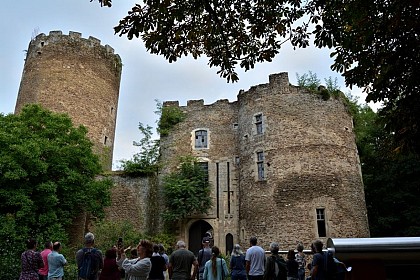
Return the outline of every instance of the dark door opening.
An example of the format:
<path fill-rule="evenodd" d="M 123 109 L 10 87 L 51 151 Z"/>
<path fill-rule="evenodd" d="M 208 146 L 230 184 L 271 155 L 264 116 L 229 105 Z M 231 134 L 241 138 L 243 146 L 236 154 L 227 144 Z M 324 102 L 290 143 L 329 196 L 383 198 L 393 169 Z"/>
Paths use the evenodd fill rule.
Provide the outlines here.
<path fill-rule="evenodd" d="M 226 255 L 230 255 L 232 253 L 233 247 L 233 235 L 229 233 L 226 236 L 225 240 L 226 246 L 226 251 L 225 253 Z"/>
<path fill-rule="evenodd" d="M 204 236 L 208 236 L 208 233 L 213 231 L 213 229 L 209 223 L 205 221 L 201 220 L 194 222 L 190 227 L 189 232 L 188 249 L 194 253 L 197 257 L 199 251 L 202 247 L 202 239 Z M 213 235 L 209 237 L 213 238 Z"/>

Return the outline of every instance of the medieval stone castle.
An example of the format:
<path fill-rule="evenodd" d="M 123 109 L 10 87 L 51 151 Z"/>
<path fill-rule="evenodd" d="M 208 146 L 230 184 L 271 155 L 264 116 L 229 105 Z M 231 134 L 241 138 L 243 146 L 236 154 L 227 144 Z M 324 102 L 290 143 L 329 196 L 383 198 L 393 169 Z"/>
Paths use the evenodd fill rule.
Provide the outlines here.
<path fill-rule="evenodd" d="M 299 240 L 307 246 L 315 239 L 319 238 L 324 240 L 329 237 L 369 237 L 369 232 L 363 186 L 351 115 L 340 98 L 324 99 L 303 89 L 289 84 L 287 72 L 269 76 L 269 83 L 255 86 L 246 91 L 240 91 L 236 101 L 221 100 L 206 106 L 202 100 L 192 100 L 180 107 L 177 101 L 165 101 L 163 106 L 177 106 L 186 114 L 185 120 L 177 124 L 167 136 L 161 138 L 161 158 L 166 164 L 161 176 L 176 168 L 178 156 L 192 155 L 198 159 L 207 172 L 212 188 L 213 207 L 208 215 L 193 216 L 179 224 L 178 237 L 186 241 L 192 251 L 199 251 L 201 237 L 206 233 L 210 233 L 215 243 L 225 252 L 231 251 L 236 242 L 246 247 L 250 236 L 258 236 L 260 245 L 266 248 L 271 241 L 277 241 L 285 248 L 293 248 Z M 85 39 L 76 31 L 64 36 L 59 30 L 48 35 L 40 34 L 30 42 L 15 110 L 17 114 L 26 103 L 38 103 L 52 111 L 68 113 L 76 125 L 82 124 L 87 127 L 97 153 L 101 155 L 106 170 L 111 168 L 121 69 L 121 59 L 110 46 L 101 46 L 99 40 L 92 37 Z M 150 178 L 130 178 L 116 173 L 111 176 L 114 182 L 112 197 L 113 205 L 107 211 L 108 218 L 128 220 L 140 230 L 160 229 L 161 226 L 152 221 L 151 214 L 158 212 L 155 185 Z M 82 237 L 85 222 L 81 220 L 79 232 Z M 127 205 L 122 209 L 116 209 L 115 205 Z"/>

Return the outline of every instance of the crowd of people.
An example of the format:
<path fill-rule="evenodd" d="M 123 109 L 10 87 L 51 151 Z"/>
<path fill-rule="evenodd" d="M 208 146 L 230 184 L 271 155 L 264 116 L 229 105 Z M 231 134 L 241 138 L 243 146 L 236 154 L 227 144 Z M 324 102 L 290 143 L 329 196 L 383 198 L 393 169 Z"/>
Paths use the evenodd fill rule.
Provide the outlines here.
<path fill-rule="evenodd" d="M 335 274 L 334 279 L 340 279 L 336 267 L 337 260 L 323 251 L 323 243 L 317 239 L 311 246 L 313 258 L 310 264 L 306 265 L 306 256 L 303 252 L 303 245 L 299 243 L 296 248 L 288 251 L 286 261 L 279 253 L 279 244 L 275 242 L 270 243 L 270 255 L 266 257 L 266 252 L 262 247 L 258 246 L 256 237 L 250 237 L 250 247 L 244 252 L 239 244 L 234 245 L 230 258 L 229 265 L 220 255 L 220 249 L 216 246 L 210 247 L 210 238 L 204 237 L 202 241 L 202 247 L 197 256 L 187 249 L 184 241 L 177 241 L 176 250 L 168 257 L 165 252 L 165 248 L 160 244 L 154 244 L 147 240 L 141 240 L 136 248 L 123 248 L 120 243 L 106 251 L 104 257 L 99 249 L 95 248 L 94 237 L 93 233 L 86 233 L 85 238 L 85 246 L 76 252 L 76 259 L 79 280 L 119 280 L 123 278 L 130 280 L 224 280 L 229 276 L 234 280 L 303 280 L 307 279 L 316 280 L 328 280 L 331 273 Z M 37 242 L 31 238 L 27 243 L 27 250 L 22 253 L 21 258 L 22 268 L 20 280 L 62 280 L 64 276 L 64 267 L 68 262 L 61 253 L 61 242 L 47 242 L 42 252 L 36 252 Z M 308 267 L 310 276 L 305 279 L 305 271 Z"/>

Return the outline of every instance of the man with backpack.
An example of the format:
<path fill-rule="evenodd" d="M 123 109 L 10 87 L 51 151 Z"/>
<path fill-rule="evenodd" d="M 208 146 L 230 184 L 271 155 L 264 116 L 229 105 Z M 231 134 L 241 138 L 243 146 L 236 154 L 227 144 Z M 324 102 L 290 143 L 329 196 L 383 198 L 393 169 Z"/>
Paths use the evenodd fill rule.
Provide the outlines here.
<path fill-rule="evenodd" d="M 94 248 L 94 235 L 89 232 L 85 235 L 85 247 L 76 252 L 76 261 L 78 268 L 78 280 L 98 280 L 100 271 L 103 267 L 103 259 L 101 251 L 98 249 Z"/>
<path fill-rule="evenodd" d="M 198 259 L 199 269 L 198 267 L 199 275 L 199 280 L 203 280 L 203 275 L 206 262 L 211 259 L 212 255 L 211 249 L 210 246 L 210 238 L 208 237 L 204 237 L 202 240 L 202 244 L 203 248 L 199 250 L 198 255 Z"/>
<path fill-rule="evenodd" d="M 279 247 L 278 243 L 274 242 L 273 241 L 270 245 L 270 250 L 272 254 L 266 258 L 265 266 L 265 270 L 263 280 L 286 280 L 287 278 L 287 267 L 286 262 L 283 257 L 279 255 Z"/>

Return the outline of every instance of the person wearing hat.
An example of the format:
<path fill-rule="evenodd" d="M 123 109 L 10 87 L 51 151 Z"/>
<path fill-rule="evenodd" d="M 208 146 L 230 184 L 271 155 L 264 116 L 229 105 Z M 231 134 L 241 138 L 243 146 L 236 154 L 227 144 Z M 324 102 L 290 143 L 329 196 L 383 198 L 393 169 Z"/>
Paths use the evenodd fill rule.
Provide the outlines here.
<path fill-rule="evenodd" d="M 202 246 L 203 248 L 199 250 L 198 256 L 199 270 L 199 280 L 203 280 L 203 275 L 205 267 L 206 262 L 211 259 L 212 255 L 211 249 L 210 246 L 210 238 L 208 237 L 204 237 L 202 240 Z"/>

